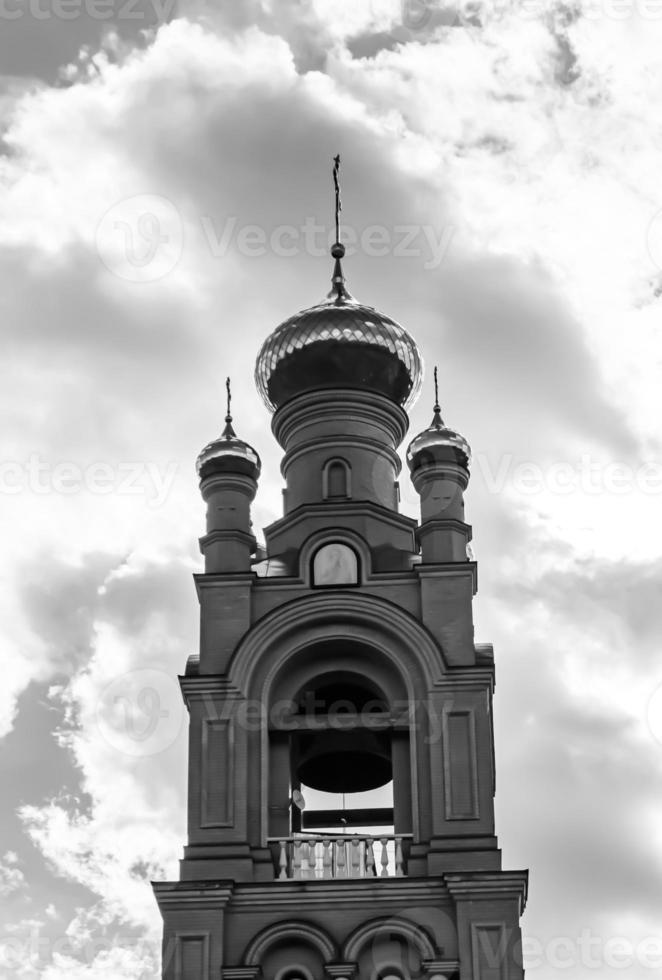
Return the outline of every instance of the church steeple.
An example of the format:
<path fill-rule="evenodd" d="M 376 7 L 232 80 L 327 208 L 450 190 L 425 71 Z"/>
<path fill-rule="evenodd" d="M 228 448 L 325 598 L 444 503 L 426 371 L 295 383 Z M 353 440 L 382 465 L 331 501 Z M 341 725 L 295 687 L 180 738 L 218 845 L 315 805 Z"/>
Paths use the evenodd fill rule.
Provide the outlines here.
<path fill-rule="evenodd" d="M 200 481 L 200 488 L 203 498 L 207 503 L 207 533 L 199 542 L 205 558 L 207 572 L 248 571 L 250 567 L 250 557 L 255 553 L 256 545 L 250 517 L 250 505 L 255 496 L 261 468 L 261 461 L 256 451 L 247 443 L 237 437 L 232 424 L 230 378 L 226 378 L 226 405 L 225 426 L 220 436 L 205 446 L 195 462 Z"/>
<path fill-rule="evenodd" d="M 200 488 L 207 505 L 207 534 L 201 540 L 206 570 L 195 577 L 200 606 L 200 656 L 189 658 L 181 685 L 190 716 L 188 834 L 178 881 L 154 884 L 164 921 L 163 980 L 486 980 L 493 977 L 523 980 L 519 918 L 526 898 L 527 872 L 503 870 L 494 824 L 493 661 L 491 646 L 474 643 L 472 607 L 477 571 L 465 552 L 471 529 L 464 523 L 463 492 L 469 480 L 469 443 L 442 421 L 436 368 L 432 423 L 408 446 L 407 461 L 421 501 L 421 522 L 398 513 L 399 446 L 408 430 L 407 408 L 419 392 L 423 366 L 414 338 L 390 318 L 350 299 L 345 289 L 339 233 L 340 189 L 335 158 L 336 232 L 333 295 L 285 321 L 267 338 L 257 358 L 256 384 L 273 416 L 271 429 L 283 449 L 284 515 L 264 529 L 267 556 L 257 559 L 249 512 L 260 471 L 259 456 L 234 430 L 229 382 L 224 430 L 198 457 Z"/>
<path fill-rule="evenodd" d="M 435 399 L 431 424 L 414 438 L 407 449 L 407 461 L 413 484 L 421 499 L 421 524 L 417 534 L 421 546 L 423 562 L 461 561 L 467 557 L 467 547 L 471 539 L 471 528 L 464 521 L 464 492 L 468 486 L 471 451 L 468 443 L 464 437 L 444 423 L 439 402 L 438 374 L 436 365 L 434 371 Z"/>

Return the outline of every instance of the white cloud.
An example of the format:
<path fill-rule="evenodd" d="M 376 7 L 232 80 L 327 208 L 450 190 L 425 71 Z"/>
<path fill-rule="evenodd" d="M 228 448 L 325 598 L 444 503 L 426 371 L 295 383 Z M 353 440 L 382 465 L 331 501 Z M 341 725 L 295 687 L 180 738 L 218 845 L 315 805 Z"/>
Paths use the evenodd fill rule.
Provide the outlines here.
<path fill-rule="evenodd" d="M 25 884 L 25 877 L 23 871 L 18 867 L 19 861 L 18 855 L 14 852 L 8 850 L 0 860 L 0 897 L 5 897 L 23 888 Z"/>

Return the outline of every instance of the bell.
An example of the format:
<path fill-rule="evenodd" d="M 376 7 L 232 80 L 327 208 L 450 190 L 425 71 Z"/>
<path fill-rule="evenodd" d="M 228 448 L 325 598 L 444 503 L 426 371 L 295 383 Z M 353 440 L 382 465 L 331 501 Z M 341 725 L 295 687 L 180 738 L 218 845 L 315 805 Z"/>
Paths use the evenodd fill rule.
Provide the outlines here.
<path fill-rule="evenodd" d="M 387 784 L 392 778 L 392 766 L 389 740 L 367 731 L 355 730 L 349 731 L 324 731 L 302 740 L 297 774 L 302 784 L 314 789 L 334 793 L 352 793 L 372 790 Z"/>

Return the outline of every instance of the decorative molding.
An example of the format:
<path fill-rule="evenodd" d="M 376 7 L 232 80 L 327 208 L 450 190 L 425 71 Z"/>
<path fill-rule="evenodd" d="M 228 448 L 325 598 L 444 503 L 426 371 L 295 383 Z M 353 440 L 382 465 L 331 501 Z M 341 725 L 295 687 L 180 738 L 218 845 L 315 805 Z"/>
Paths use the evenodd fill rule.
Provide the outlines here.
<path fill-rule="evenodd" d="M 389 916 L 372 920 L 360 926 L 346 939 L 342 949 L 343 959 L 350 961 L 357 961 L 365 944 L 372 939 L 384 934 L 400 936 L 415 947 L 423 960 L 429 960 L 435 958 L 437 951 L 427 932 L 409 920 L 396 916 Z"/>
<path fill-rule="evenodd" d="M 506 954 L 508 946 L 506 928 L 502 921 L 497 922 L 471 923 L 472 976 L 477 980 L 504 980 L 508 980 L 508 963 Z M 486 940 L 489 933 L 497 933 L 497 941 L 496 962 L 494 962 L 494 950 L 491 942 L 486 950 Z"/>
<path fill-rule="evenodd" d="M 367 512 L 382 522 L 389 524 L 400 530 L 415 531 L 419 524 L 415 519 L 391 510 L 371 501 L 338 501 L 337 505 L 328 500 L 321 503 L 308 503 L 302 504 L 264 529 L 267 539 L 275 533 L 282 533 L 291 526 L 298 524 L 304 516 L 317 516 L 324 517 L 332 526 L 334 516 L 364 516 Z"/>
<path fill-rule="evenodd" d="M 211 719 L 207 718 L 202 720 L 202 731 L 201 814 L 200 828 L 234 827 L 234 727 L 230 719 Z M 219 798 L 214 800 L 211 783 L 218 782 L 220 777 L 224 780 L 215 791 Z"/>
<path fill-rule="evenodd" d="M 197 976 L 202 980 L 209 980 L 209 957 L 210 935 L 209 931 L 197 931 L 177 931 L 174 936 L 175 942 L 175 968 L 174 972 L 175 980 L 188 980 L 192 973 L 191 969 L 185 969 L 183 956 L 185 943 L 201 943 L 200 957 L 194 969 Z"/>
<path fill-rule="evenodd" d="M 389 914 L 396 915 L 403 904 L 408 907 L 412 905 L 449 906 L 450 895 L 441 877 L 410 879 L 404 877 L 376 879 L 296 880 L 278 881 L 277 886 L 279 908 L 285 908 L 289 911 L 300 909 L 303 902 L 307 908 L 348 908 L 363 909 L 377 903 L 389 909 Z M 236 910 L 273 911 L 274 893 L 274 883 L 237 883 L 232 896 L 232 908 Z"/>
<path fill-rule="evenodd" d="M 335 944 L 326 932 L 319 927 L 307 922 L 288 919 L 271 925 L 261 931 L 250 943 L 244 952 L 243 961 L 246 966 L 253 966 L 259 964 L 268 948 L 275 943 L 283 940 L 292 939 L 307 942 L 319 951 L 325 963 L 336 959 L 337 950 Z"/>
<path fill-rule="evenodd" d="M 353 980 L 357 972 L 358 968 L 357 963 L 334 963 L 332 964 L 326 964 L 324 968 L 327 975 L 331 980 Z"/>
<path fill-rule="evenodd" d="M 386 653 L 404 676 L 408 673 L 402 654 L 404 645 L 422 670 L 427 686 L 431 687 L 448 669 L 440 646 L 426 627 L 409 612 L 388 601 L 361 591 L 338 591 L 337 592 L 317 591 L 311 595 L 295 599 L 278 607 L 259 620 L 241 640 L 232 658 L 229 673 L 236 687 L 245 692 L 249 691 L 252 673 L 267 651 L 272 652 L 277 645 L 281 646 L 279 663 L 272 662 L 272 676 L 293 653 L 292 636 L 295 631 L 306 632 L 305 644 L 324 638 L 333 639 L 333 625 L 338 626 L 344 634 L 348 627 L 365 627 L 366 636 L 360 638 Z"/>
<path fill-rule="evenodd" d="M 476 820 L 480 818 L 475 712 L 473 707 L 457 708 L 447 704 L 442 708 L 442 743 L 445 817 L 446 821 L 467 820 Z M 458 782 L 466 783 L 466 791 L 469 797 L 467 808 L 460 807 L 458 799 L 459 791 Z M 466 759 L 458 762 L 453 753 L 458 747 L 460 737 L 465 738 Z M 466 726 L 463 732 L 456 730 L 451 734 L 451 721 L 466 719 Z M 466 769 L 460 768 L 466 762 Z"/>
<path fill-rule="evenodd" d="M 225 967 L 221 969 L 221 976 L 222 980 L 259 980 L 262 970 L 260 965 L 253 965 L 251 966 L 245 966 Z"/>
<path fill-rule="evenodd" d="M 183 696 L 187 704 L 193 700 L 211 699 L 215 701 L 238 701 L 243 700 L 243 694 L 226 675 L 195 674 L 191 675 L 179 675 L 179 681 Z"/>
<path fill-rule="evenodd" d="M 438 959 L 436 960 L 423 961 L 422 966 L 427 980 L 444 980 L 459 971 L 461 962 L 457 959 Z"/>
<path fill-rule="evenodd" d="M 528 869 L 519 871 L 467 872 L 462 874 L 444 873 L 443 879 L 450 893 L 455 900 L 467 901 L 490 900 L 501 898 L 518 900 L 520 913 L 524 912 L 528 889 Z"/>

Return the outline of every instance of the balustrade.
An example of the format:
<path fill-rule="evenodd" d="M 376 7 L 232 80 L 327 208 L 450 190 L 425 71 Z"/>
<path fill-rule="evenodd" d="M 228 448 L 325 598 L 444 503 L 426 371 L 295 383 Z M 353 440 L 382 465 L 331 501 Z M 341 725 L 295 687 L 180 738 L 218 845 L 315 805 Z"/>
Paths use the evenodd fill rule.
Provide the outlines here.
<path fill-rule="evenodd" d="M 401 877 L 405 875 L 403 845 L 403 836 L 382 836 L 346 835 L 340 836 L 308 834 L 289 838 L 278 838 L 270 842 L 277 847 L 276 874 L 278 880 L 308 880 Z"/>

